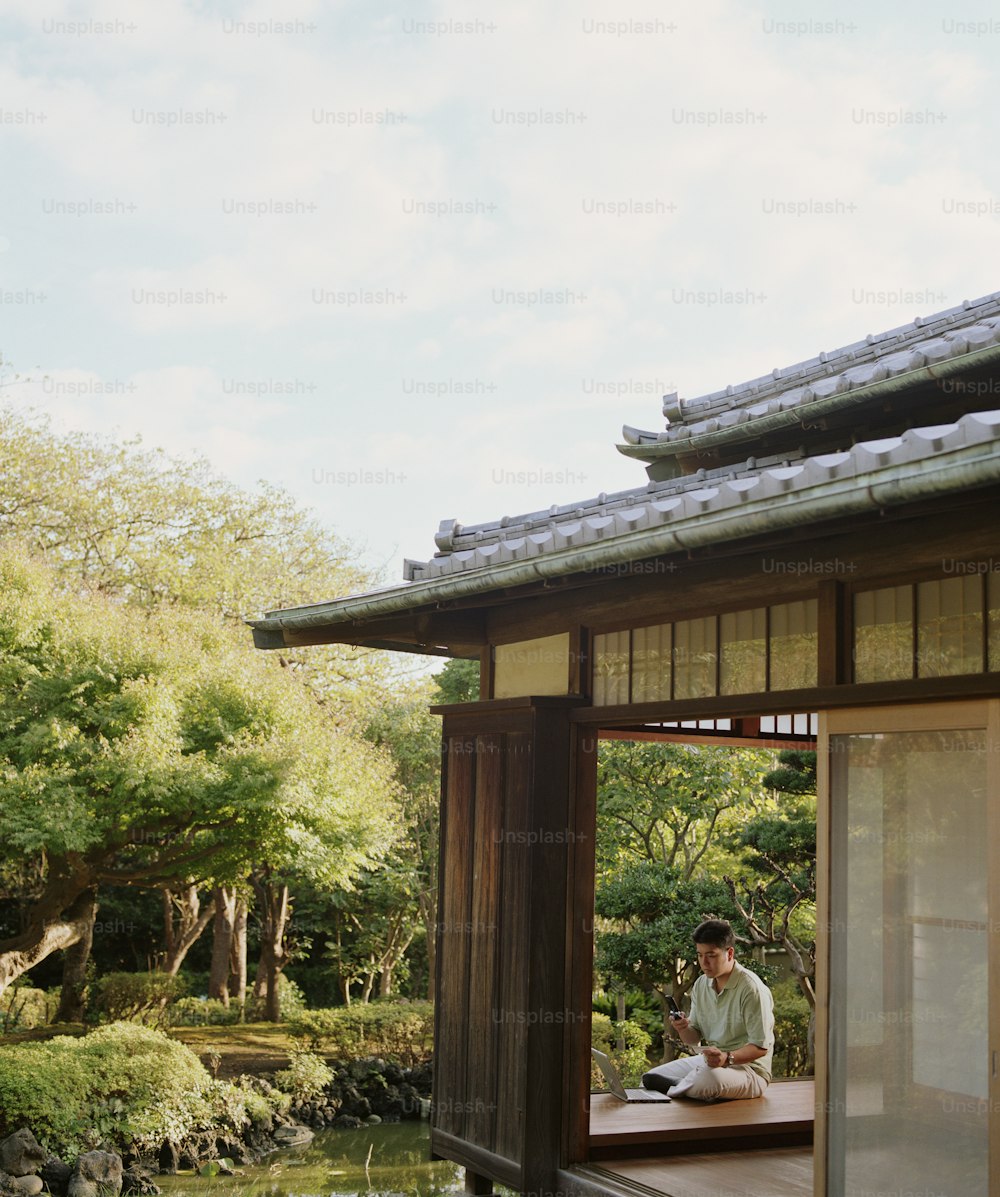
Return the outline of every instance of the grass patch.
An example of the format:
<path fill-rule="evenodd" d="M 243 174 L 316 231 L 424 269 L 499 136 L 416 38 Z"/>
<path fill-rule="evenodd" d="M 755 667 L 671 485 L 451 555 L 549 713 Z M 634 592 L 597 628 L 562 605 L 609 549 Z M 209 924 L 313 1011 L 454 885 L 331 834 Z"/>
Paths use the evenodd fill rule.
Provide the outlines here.
<path fill-rule="evenodd" d="M 292 1056 L 299 1046 L 282 1025 L 269 1023 L 244 1023 L 244 1024 L 170 1028 L 167 1033 L 193 1050 L 208 1068 L 213 1071 L 212 1057 L 219 1056 L 217 1075 L 220 1079 L 229 1079 L 243 1073 L 271 1072 L 288 1067 Z"/>

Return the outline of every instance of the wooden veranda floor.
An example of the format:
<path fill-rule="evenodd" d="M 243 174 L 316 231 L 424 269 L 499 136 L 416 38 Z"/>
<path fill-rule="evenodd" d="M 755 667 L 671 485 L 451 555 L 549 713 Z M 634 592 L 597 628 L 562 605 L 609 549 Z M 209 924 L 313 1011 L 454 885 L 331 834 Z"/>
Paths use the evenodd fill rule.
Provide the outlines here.
<path fill-rule="evenodd" d="M 771 1148 L 808 1147 L 812 1141 L 814 1114 L 814 1087 L 812 1079 L 773 1082 L 761 1099 L 726 1101 L 707 1104 L 679 1098 L 670 1103 L 627 1104 L 606 1093 L 591 1094 L 590 1131 L 591 1159 L 599 1162 L 626 1158 Z"/>
<path fill-rule="evenodd" d="M 587 1171 L 597 1184 L 606 1179 L 615 1190 L 624 1184 L 645 1190 L 660 1197 L 813 1197 L 813 1151 L 807 1147 L 763 1150 L 715 1152 L 711 1154 L 611 1160 L 590 1167 Z"/>

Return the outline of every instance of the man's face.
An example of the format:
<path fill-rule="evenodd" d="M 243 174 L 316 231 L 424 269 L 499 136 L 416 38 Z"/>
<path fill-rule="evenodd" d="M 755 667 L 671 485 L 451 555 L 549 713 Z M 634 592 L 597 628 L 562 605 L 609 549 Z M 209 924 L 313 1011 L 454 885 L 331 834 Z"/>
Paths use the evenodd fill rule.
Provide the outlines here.
<path fill-rule="evenodd" d="M 734 948 L 723 948 L 717 945 L 706 943 L 696 944 L 699 963 L 703 973 L 710 978 L 714 978 L 726 975 L 732 968 L 734 957 Z"/>

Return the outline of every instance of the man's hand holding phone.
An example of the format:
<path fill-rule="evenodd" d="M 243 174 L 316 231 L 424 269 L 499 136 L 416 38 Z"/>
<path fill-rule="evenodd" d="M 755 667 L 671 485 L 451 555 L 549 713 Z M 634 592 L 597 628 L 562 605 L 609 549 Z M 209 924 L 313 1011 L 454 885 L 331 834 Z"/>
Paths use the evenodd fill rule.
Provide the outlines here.
<path fill-rule="evenodd" d="M 673 997 L 668 994 L 667 999 L 669 1011 L 670 1026 L 680 1033 L 689 1029 L 690 1025 L 688 1018 L 679 1007 Z"/>

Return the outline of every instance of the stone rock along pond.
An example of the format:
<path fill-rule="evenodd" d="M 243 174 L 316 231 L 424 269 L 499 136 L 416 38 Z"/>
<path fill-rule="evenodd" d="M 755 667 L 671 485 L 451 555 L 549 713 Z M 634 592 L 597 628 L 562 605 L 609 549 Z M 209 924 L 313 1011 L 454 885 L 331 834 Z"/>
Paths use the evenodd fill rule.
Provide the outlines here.
<path fill-rule="evenodd" d="M 434 1197 L 464 1193 L 464 1172 L 459 1166 L 447 1161 L 429 1162 L 429 1125 L 425 1120 L 367 1126 L 354 1130 L 320 1130 L 308 1146 L 278 1150 L 258 1164 L 241 1167 L 238 1175 L 206 1177 L 191 1173 L 153 1176 L 164 1197 L 333 1197 L 338 1194 L 406 1194 L 415 1197 Z"/>

